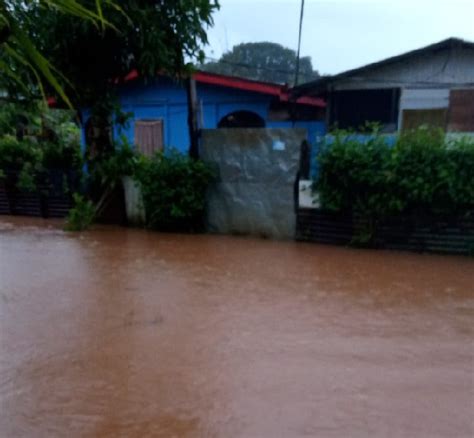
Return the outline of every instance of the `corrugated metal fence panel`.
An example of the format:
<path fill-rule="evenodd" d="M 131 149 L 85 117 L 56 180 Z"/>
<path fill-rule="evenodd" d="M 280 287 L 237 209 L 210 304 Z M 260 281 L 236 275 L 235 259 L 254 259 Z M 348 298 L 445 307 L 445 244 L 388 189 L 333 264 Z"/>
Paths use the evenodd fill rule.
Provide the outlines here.
<path fill-rule="evenodd" d="M 42 215 L 42 205 L 41 198 L 38 194 L 34 193 L 24 193 L 18 192 L 14 199 L 14 214 L 19 215 L 41 217 Z"/>
<path fill-rule="evenodd" d="M 66 196 L 49 196 L 45 201 L 45 216 L 52 218 L 62 218 L 67 216 L 69 211 L 73 207 L 73 203 L 71 198 Z"/>
<path fill-rule="evenodd" d="M 377 233 L 376 246 L 381 248 L 425 252 L 447 253 L 454 254 L 474 254 L 474 211 L 470 216 L 463 219 L 453 219 L 449 221 L 445 221 L 434 218 L 425 218 L 421 221 L 411 217 L 397 218 L 380 227 Z M 343 245 L 349 245 L 356 233 L 356 229 L 364 225 L 358 220 L 353 218 L 349 215 L 340 214 L 314 209 L 300 209 L 297 213 L 297 227 L 296 240 Z"/>
<path fill-rule="evenodd" d="M 0 183 L 0 214 L 42 217 L 50 217 L 61 218 L 66 216 L 73 205 L 72 196 L 63 192 L 62 186 L 58 186 L 58 181 L 54 184 L 53 172 L 50 172 L 48 181 L 39 184 L 37 191 L 28 193 L 20 191 L 16 186 L 16 177 L 14 173 L 10 173 L 11 180 L 9 184 Z M 61 185 L 63 180 L 61 174 Z M 76 187 L 73 184 L 72 188 Z"/>
<path fill-rule="evenodd" d="M 309 241 L 324 243 L 341 244 L 345 245 L 350 243 L 354 232 L 354 226 L 351 217 L 316 209 L 299 209 L 297 213 L 296 240 Z"/>
<path fill-rule="evenodd" d="M 452 90 L 450 98 L 449 120 L 448 131 L 469 132 L 474 132 L 474 89 L 465 89 L 463 90 Z"/>
<path fill-rule="evenodd" d="M 0 183 L 0 214 L 11 214 L 10 204 L 4 184 Z"/>

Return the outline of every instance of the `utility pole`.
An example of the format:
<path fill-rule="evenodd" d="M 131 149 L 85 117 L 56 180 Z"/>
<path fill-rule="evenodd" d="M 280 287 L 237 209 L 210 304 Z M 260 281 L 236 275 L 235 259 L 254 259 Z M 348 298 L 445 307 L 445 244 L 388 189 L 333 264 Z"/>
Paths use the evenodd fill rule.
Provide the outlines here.
<path fill-rule="evenodd" d="M 300 50 L 301 46 L 302 30 L 303 21 L 304 13 L 304 0 L 301 0 L 301 7 L 300 14 L 299 29 L 298 44 L 296 62 L 295 81 L 294 86 L 298 85 L 299 74 L 300 64 Z"/>
<path fill-rule="evenodd" d="M 187 84 L 188 112 L 188 124 L 190 139 L 190 144 L 189 155 L 193 158 L 197 159 L 199 156 L 199 136 L 197 116 L 197 104 L 196 81 L 192 76 L 187 79 L 186 86 Z"/>

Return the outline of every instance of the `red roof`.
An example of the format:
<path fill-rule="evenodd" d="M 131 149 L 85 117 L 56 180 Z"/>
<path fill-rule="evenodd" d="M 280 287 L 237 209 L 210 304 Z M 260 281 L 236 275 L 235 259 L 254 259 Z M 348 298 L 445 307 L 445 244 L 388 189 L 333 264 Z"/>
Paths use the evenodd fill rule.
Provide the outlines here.
<path fill-rule="evenodd" d="M 256 81 L 238 77 L 229 76 L 206 72 L 200 71 L 194 74 L 194 78 L 197 82 L 219 86 L 260 93 L 279 97 L 281 101 L 288 102 L 290 99 L 290 94 L 287 86 L 274 83 Z M 297 103 L 302 104 L 324 108 L 326 105 L 323 99 L 303 96 L 296 100 Z"/>
<path fill-rule="evenodd" d="M 287 86 L 279 84 L 266 82 L 256 81 L 244 78 L 224 75 L 201 71 L 197 71 L 193 76 L 196 81 L 200 83 L 236 89 L 264 94 L 279 97 L 280 101 L 285 102 L 290 101 L 290 93 Z M 323 108 L 327 105 L 323 99 L 306 96 L 297 98 L 296 103 Z M 137 79 L 139 75 L 135 69 L 125 77 L 125 82 Z"/>
<path fill-rule="evenodd" d="M 264 94 L 278 97 L 281 102 L 289 102 L 291 94 L 287 86 L 274 83 L 257 81 L 244 78 L 224 75 L 201 71 L 197 71 L 193 76 L 196 81 L 200 83 L 236 89 Z M 322 108 L 327 107 L 324 99 L 307 96 L 302 96 L 296 99 L 296 103 L 311 106 Z M 132 70 L 124 79 L 125 82 L 132 81 L 139 77 L 138 71 Z M 52 98 L 48 98 L 48 104 L 51 108 L 57 104 L 56 99 Z M 115 82 L 118 83 L 117 79 Z"/>

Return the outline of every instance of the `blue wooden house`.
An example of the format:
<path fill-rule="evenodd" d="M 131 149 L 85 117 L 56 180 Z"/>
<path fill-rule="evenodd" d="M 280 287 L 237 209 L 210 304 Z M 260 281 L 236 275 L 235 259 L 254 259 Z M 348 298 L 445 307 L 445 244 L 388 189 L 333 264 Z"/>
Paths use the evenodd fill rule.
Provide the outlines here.
<path fill-rule="evenodd" d="M 290 93 L 285 85 L 267 83 L 197 71 L 193 76 L 196 85 L 197 121 L 199 129 L 205 129 L 251 127 L 303 127 L 307 129 L 309 142 L 314 142 L 316 137 L 325 133 L 324 113 L 325 103 L 320 98 L 299 97 L 297 101 L 290 101 Z M 131 144 L 136 144 L 144 154 L 150 154 L 158 150 L 167 150 L 173 148 L 183 153 L 188 153 L 190 145 L 190 138 L 188 126 L 188 104 L 187 91 L 184 83 L 165 76 L 159 76 L 153 81 L 145 83 L 135 73 L 131 73 L 120 88 L 119 99 L 122 111 L 133 114 L 124 128 L 114 127 L 114 135 L 125 134 Z M 85 124 L 84 142 L 87 143 L 87 122 L 89 114 L 86 110 L 83 115 Z"/>

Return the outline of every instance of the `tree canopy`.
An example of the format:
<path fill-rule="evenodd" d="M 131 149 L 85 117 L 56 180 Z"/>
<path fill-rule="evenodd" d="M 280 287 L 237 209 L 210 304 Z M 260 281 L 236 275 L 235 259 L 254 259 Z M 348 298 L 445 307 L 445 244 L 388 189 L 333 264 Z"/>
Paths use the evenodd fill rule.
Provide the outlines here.
<path fill-rule="evenodd" d="M 293 85 L 295 80 L 296 64 L 296 52 L 279 44 L 270 42 L 257 42 L 253 43 L 244 43 L 234 46 L 232 50 L 224 54 L 218 61 L 205 63 L 199 67 L 203 70 L 233 76 L 238 76 L 256 80 L 279 83 L 285 83 Z M 313 70 L 312 62 L 310 57 L 300 57 L 299 82 L 306 82 L 315 79 L 319 76 L 317 71 Z"/>
<path fill-rule="evenodd" d="M 28 18 L 33 8 L 41 8 L 49 12 L 53 11 L 59 14 L 66 14 L 89 22 L 96 26 L 104 27 L 109 25 L 102 14 L 103 0 L 97 0 L 90 8 L 74 0 L 38 0 L 37 2 L 29 3 L 18 0 L 4 0 L 0 5 L 0 86 L 3 90 L 20 89 L 24 97 L 30 94 L 31 86 L 43 92 L 43 82 L 46 81 L 64 101 L 70 105 L 69 100 L 58 80 L 58 73 L 55 69 L 36 47 L 34 39 L 30 38 L 25 29 L 29 22 Z M 116 6 L 109 0 L 104 0 L 107 4 Z"/>
<path fill-rule="evenodd" d="M 102 12 L 111 26 L 101 28 L 72 16 L 37 8 L 32 12 L 36 19 L 30 20 L 29 29 L 30 35 L 35 36 L 40 45 L 40 49 L 56 68 L 67 78 L 71 85 L 65 84 L 76 106 L 93 106 L 110 100 L 109 97 L 114 94 L 117 83 L 134 69 L 144 78 L 154 77 L 159 70 L 173 75 L 185 71 L 190 61 L 203 59 L 202 47 L 207 43 L 207 28 L 212 25 L 212 14 L 219 7 L 218 0 L 121 0 L 118 8 L 109 3 L 103 5 Z"/>
<path fill-rule="evenodd" d="M 219 7 L 218 0 L 122 0 L 118 3 L 111 0 L 38 0 L 27 2 L 20 0 L 8 0 L 0 8 L 0 68 L 9 66 L 10 79 L 22 79 L 26 71 L 41 87 L 45 78 L 46 93 L 69 101 L 77 108 L 88 106 L 94 107 L 105 102 L 109 103 L 114 94 L 117 83 L 131 71 L 136 69 L 144 78 L 156 75 L 159 70 L 172 74 L 187 70 L 188 62 L 203 59 L 202 47 L 207 43 L 206 29 L 212 25 L 212 13 Z M 10 48 L 14 43 L 16 51 L 24 54 L 33 53 L 33 57 L 15 55 Z M 35 59 L 40 68 L 31 68 Z M 3 80 L 2 88 L 7 88 L 8 82 Z M 25 83 L 17 80 L 12 82 Z"/>

